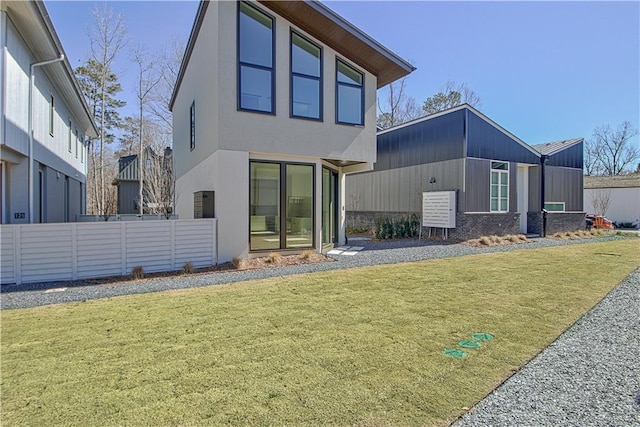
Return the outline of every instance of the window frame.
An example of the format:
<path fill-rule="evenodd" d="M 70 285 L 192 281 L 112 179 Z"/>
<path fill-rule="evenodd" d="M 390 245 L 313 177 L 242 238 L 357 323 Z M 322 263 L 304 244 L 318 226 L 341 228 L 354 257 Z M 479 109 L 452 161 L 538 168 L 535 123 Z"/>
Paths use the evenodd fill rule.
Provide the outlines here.
<path fill-rule="evenodd" d="M 75 128 L 75 158 L 78 158 L 79 147 L 79 143 L 78 130 L 79 129 Z"/>
<path fill-rule="evenodd" d="M 544 209 L 548 211 L 549 212 L 566 212 L 566 203 L 564 202 L 545 202 L 544 205 Z M 559 210 L 549 209 L 548 210 L 547 205 L 561 205 L 563 209 Z"/>
<path fill-rule="evenodd" d="M 194 150 L 196 146 L 196 127 L 195 129 L 196 121 L 196 111 L 195 100 L 193 100 L 191 105 L 190 108 L 190 144 L 190 151 Z"/>
<path fill-rule="evenodd" d="M 323 122 L 323 51 L 322 46 L 314 41 L 292 28 L 290 30 L 290 47 L 289 51 L 290 67 L 289 79 L 290 91 L 290 117 L 292 118 L 316 121 Z M 294 114 L 294 77 L 301 78 L 318 82 L 318 118 L 299 115 Z M 294 72 L 293 63 L 294 35 L 299 37 L 319 50 L 319 75 L 318 77 L 302 73 Z"/>
<path fill-rule="evenodd" d="M 236 27 L 236 60 L 237 70 L 236 74 L 237 80 L 237 111 L 242 111 L 270 115 L 276 115 L 275 89 L 276 83 L 276 69 L 275 65 L 276 59 L 276 20 L 274 16 L 255 6 L 249 2 L 243 1 L 237 2 Z M 270 19 L 272 23 L 271 30 L 271 42 L 272 50 L 271 67 L 266 67 L 261 65 L 242 62 L 240 58 L 240 30 L 240 18 L 242 13 L 241 8 L 243 3 L 244 4 Z M 241 72 L 243 67 L 253 68 L 258 70 L 269 71 L 271 74 L 271 107 L 270 111 L 242 107 L 242 93 Z"/>
<path fill-rule="evenodd" d="M 365 74 L 351 65 L 346 61 L 336 57 L 335 70 L 335 80 L 336 84 L 335 89 L 335 123 L 338 124 L 352 126 L 365 126 L 365 115 L 364 111 L 365 107 Z M 359 88 L 361 92 L 360 107 L 361 107 L 360 116 L 360 123 L 354 123 L 342 121 L 339 118 L 339 90 L 340 86 L 344 86 L 354 88 Z M 360 75 L 362 79 L 362 85 L 357 85 L 344 82 L 340 82 L 338 77 L 339 73 L 339 65 L 340 63 Z"/>
<path fill-rule="evenodd" d="M 68 152 L 71 153 L 72 151 L 72 122 L 70 118 L 68 121 L 68 142 L 67 140 Z"/>
<path fill-rule="evenodd" d="M 249 239 L 248 241 L 249 253 L 263 253 L 276 251 L 280 252 L 287 251 L 296 251 L 309 249 L 313 250 L 317 249 L 316 226 L 317 217 L 316 212 L 316 193 L 317 189 L 316 176 L 316 164 L 293 161 L 288 161 L 268 160 L 256 158 L 257 159 L 249 159 L 249 165 L 248 218 L 249 220 L 247 226 Z M 251 205 L 252 201 L 251 184 L 251 163 L 274 164 L 279 165 L 279 182 L 280 186 L 278 195 L 280 209 L 278 213 L 279 218 L 280 234 L 279 248 L 269 249 L 251 249 Z M 286 223 L 288 211 L 286 206 L 287 202 L 287 180 L 286 176 L 287 172 L 286 168 L 288 165 L 301 166 L 310 166 L 312 169 L 312 213 L 313 217 L 312 222 L 312 245 L 309 247 L 287 247 L 286 238 Z"/>
<path fill-rule="evenodd" d="M 490 187 L 489 192 L 490 202 L 489 211 L 492 213 L 508 213 L 510 200 L 509 194 L 510 188 L 510 171 L 509 162 L 499 161 L 490 161 L 490 170 L 489 181 Z M 497 211 L 491 207 L 491 202 L 494 198 L 490 192 L 494 185 L 497 185 Z M 497 184 L 492 183 L 492 177 L 495 172 L 498 176 L 498 180 Z M 504 185 L 507 189 L 505 198 L 501 196 L 501 189 Z M 501 202 L 506 199 L 506 210 L 501 210 Z M 502 184 L 502 175 L 507 175 L 506 184 Z M 505 167 L 493 167 L 498 164 Z"/>

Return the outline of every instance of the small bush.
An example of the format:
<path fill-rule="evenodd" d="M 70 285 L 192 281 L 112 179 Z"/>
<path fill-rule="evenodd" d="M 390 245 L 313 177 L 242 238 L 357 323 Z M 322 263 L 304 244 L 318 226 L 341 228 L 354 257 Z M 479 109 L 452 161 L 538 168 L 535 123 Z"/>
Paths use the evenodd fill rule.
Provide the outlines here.
<path fill-rule="evenodd" d="M 234 267 L 239 270 L 242 270 L 244 266 L 243 264 L 243 260 L 242 259 L 238 257 L 234 257 L 231 262 Z"/>
<path fill-rule="evenodd" d="M 267 255 L 265 262 L 276 265 L 280 264 L 282 261 L 282 255 L 276 252 L 272 252 Z"/>
<path fill-rule="evenodd" d="M 185 262 L 182 267 L 182 270 L 183 274 L 192 274 L 195 272 L 195 268 L 192 262 Z"/>
<path fill-rule="evenodd" d="M 315 251 L 309 250 L 305 250 L 300 254 L 300 258 L 304 260 L 308 260 L 313 256 L 314 252 Z"/>
<path fill-rule="evenodd" d="M 502 243 L 502 239 L 498 236 L 497 235 L 493 235 L 488 238 L 490 239 L 492 243 L 497 244 L 498 244 Z"/>
<path fill-rule="evenodd" d="M 370 228 L 366 227 L 347 227 L 346 230 L 347 234 L 361 234 L 368 233 L 371 231 Z"/>
<path fill-rule="evenodd" d="M 505 239 L 513 243 L 518 243 L 520 240 L 519 236 L 515 235 L 507 235 L 509 236 L 505 236 Z"/>
<path fill-rule="evenodd" d="M 487 246 L 491 246 L 493 245 L 492 240 L 490 237 L 485 236 L 481 236 L 479 240 L 480 243 Z"/>
<path fill-rule="evenodd" d="M 526 235 L 522 234 L 520 234 L 516 237 L 518 237 L 520 241 L 526 241 L 528 240 Z"/>
<path fill-rule="evenodd" d="M 133 267 L 131 274 L 132 279 L 136 280 L 144 278 L 144 270 L 142 266 L 137 266 Z"/>
<path fill-rule="evenodd" d="M 633 229 L 637 228 L 638 225 L 631 221 L 623 221 L 619 222 L 614 222 L 615 229 L 616 228 Z"/>
<path fill-rule="evenodd" d="M 420 224 L 417 215 L 413 214 L 411 216 L 399 217 L 400 218 L 379 217 L 375 219 L 374 223 L 373 234 L 375 238 L 381 240 L 385 239 L 414 237 L 418 235 Z"/>

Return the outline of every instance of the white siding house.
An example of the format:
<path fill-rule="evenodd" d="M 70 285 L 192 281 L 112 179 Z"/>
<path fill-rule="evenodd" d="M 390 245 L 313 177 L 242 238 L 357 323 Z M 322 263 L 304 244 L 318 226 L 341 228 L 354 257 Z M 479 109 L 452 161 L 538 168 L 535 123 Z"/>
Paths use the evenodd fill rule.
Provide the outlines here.
<path fill-rule="evenodd" d="M 595 205 L 604 203 L 607 207 L 604 213 L 608 219 L 617 222 L 631 222 L 640 228 L 640 173 L 633 173 L 633 174 L 614 176 L 584 176 L 584 210 L 590 213 L 596 213 Z"/>
<path fill-rule="evenodd" d="M 2 112 L 0 123 L 0 160 L 1 223 L 58 222 L 75 221 L 77 215 L 85 213 L 87 157 L 85 137 L 96 137 L 96 130 L 67 59 L 43 3 L 39 1 L 3 1 L 0 5 L 0 108 Z"/>
<path fill-rule="evenodd" d="M 219 219 L 218 245 L 220 261 L 249 257 L 269 251 L 321 250 L 332 245 L 343 244 L 345 223 L 344 174 L 371 169 L 376 159 L 376 89 L 410 73 L 414 68 L 317 1 L 281 2 L 201 2 L 171 102 L 174 124 L 174 159 L 176 178 L 176 213 L 183 219 L 199 217 L 202 193 L 214 198 L 213 214 Z"/>

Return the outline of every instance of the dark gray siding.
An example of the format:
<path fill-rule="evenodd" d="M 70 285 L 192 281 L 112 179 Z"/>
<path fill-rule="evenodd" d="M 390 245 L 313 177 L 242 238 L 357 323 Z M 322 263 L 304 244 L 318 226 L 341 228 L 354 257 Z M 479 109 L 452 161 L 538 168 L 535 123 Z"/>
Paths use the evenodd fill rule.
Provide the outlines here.
<path fill-rule="evenodd" d="M 582 169 L 578 169 L 557 167 L 547 165 L 545 168 L 545 198 L 546 202 L 565 202 L 565 211 L 574 212 L 583 212 L 583 180 Z M 540 166 L 529 167 L 529 212 L 541 211 L 540 198 Z"/>
<path fill-rule="evenodd" d="M 135 201 L 138 199 L 138 190 L 139 186 L 137 181 L 121 181 L 118 185 L 118 214 L 138 214 Z"/>
<path fill-rule="evenodd" d="M 465 210 L 459 212 L 488 212 L 490 209 L 490 161 L 483 159 L 466 159 L 465 181 L 466 181 L 464 196 L 465 200 Z"/>
<path fill-rule="evenodd" d="M 540 166 L 535 166 L 533 167 L 529 167 L 529 176 L 528 180 L 529 188 L 528 210 L 531 212 L 537 212 L 541 211 L 540 200 Z"/>
<path fill-rule="evenodd" d="M 464 158 L 388 170 L 346 175 L 346 207 L 348 211 L 397 212 L 421 212 L 422 191 L 445 191 L 458 190 L 458 211 L 464 208 L 464 200 L 461 194 L 463 186 L 464 166 Z M 435 183 L 430 183 L 431 177 L 435 178 Z"/>
<path fill-rule="evenodd" d="M 467 114 L 467 157 L 481 158 L 488 159 L 533 164 L 538 164 L 539 160 L 538 156 L 507 135 L 478 116 L 470 110 L 464 110 Z"/>
<path fill-rule="evenodd" d="M 46 167 L 45 172 L 45 206 L 44 220 L 49 223 L 66 222 L 65 213 L 65 175 L 58 172 L 52 168 Z"/>
<path fill-rule="evenodd" d="M 566 149 L 562 150 L 557 153 L 550 156 L 547 165 L 550 166 L 559 166 L 579 169 L 583 169 L 583 143 L 581 142 Z"/>
<path fill-rule="evenodd" d="M 545 166 L 545 202 L 565 202 L 565 211 L 574 212 L 583 212 L 583 173 L 582 169 L 563 168 L 561 167 Z"/>
<path fill-rule="evenodd" d="M 438 117 L 381 134 L 377 138 L 377 161 L 374 166 L 374 171 L 379 171 L 422 164 L 432 163 L 464 157 L 465 110 L 461 109 Z"/>
<path fill-rule="evenodd" d="M 77 216 L 83 214 L 82 209 L 83 209 L 82 202 L 82 183 L 69 177 L 69 190 L 68 209 L 69 221 L 73 222 L 77 221 Z"/>

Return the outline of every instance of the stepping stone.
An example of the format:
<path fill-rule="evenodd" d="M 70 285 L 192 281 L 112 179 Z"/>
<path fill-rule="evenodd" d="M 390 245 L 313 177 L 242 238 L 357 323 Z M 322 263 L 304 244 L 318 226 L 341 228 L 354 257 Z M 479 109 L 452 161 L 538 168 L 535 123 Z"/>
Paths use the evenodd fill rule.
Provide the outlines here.
<path fill-rule="evenodd" d="M 329 251 L 326 253 L 329 255 L 341 255 L 343 252 L 343 250 L 333 249 Z"/>
<path fill-rule="evenodd" d="M 364 249 L 364 247 L 354 246 L 349 249 L 351 251 L 360 251 Z"/>
<path fill-rule="evenodd" d="M 348 250 L 350 251 L 344 251 L 342 254 L 342 255 L 351 256 L 358 254 L 358 251 Z"/>

